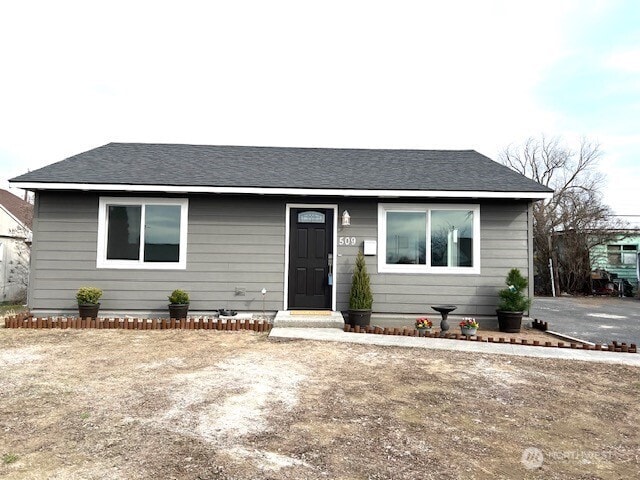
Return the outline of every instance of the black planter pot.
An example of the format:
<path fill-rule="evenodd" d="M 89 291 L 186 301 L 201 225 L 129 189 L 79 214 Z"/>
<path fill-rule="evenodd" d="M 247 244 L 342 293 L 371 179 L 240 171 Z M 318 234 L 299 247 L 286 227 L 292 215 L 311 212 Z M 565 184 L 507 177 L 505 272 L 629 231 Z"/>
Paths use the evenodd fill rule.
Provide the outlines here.
<path fill-rule="evenodd" d="M 498 321 L 499 325 L 499 331 L 507 333 L 519 333 L 521 329 L 522 318 L 523 316 L 523 312 L 503 311 L 497 310 Z"/>
<path fill-rule="evenodd" d="M 90 318 L 94 319 L 97 318 L 100 306 L 100 303 L 95 304 L 78 304 L 79 318 Z"/>
<path fill-rule="evenodd" d="M 189 305 L 188 303 L 186 304 L 168 304 L 170 318 L 179 319 L 186 318 L 188 313 Z"/>
<path fill-rule="evenodd" d="M 354 327 L 356 326 L 365 327 L 370 325 L 370 322 L 372 310 L 370 309 L 349 309 L 349 322 L 350 326 Z"/>

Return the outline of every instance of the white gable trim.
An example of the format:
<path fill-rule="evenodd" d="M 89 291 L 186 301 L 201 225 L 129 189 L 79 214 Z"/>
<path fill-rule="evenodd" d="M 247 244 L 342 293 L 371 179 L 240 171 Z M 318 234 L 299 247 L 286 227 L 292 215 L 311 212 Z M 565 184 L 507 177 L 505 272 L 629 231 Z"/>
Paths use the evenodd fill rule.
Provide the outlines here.
<path fill-rule="evenodd" d="M 23 182 L 9 182 L 14 186 L 28 190 L 69 190 L 92 191 L 149 192 L 176 193 L 180 194 L 191 193 L 236 194 L 272 195 L 317 196 L 348 196 L 394 198 L 467 198 L 480 199 L 484 198 L 499 199 L 548 199 L 552 197 L 553 192 L 522 192 L 518 191 L 510 192 L 478 191 L 452 191 L 394 190 L 342 189 L 286 188 L 246 187 L 190 186 L 152 185 L 105 184 L 65 183 Z"/>

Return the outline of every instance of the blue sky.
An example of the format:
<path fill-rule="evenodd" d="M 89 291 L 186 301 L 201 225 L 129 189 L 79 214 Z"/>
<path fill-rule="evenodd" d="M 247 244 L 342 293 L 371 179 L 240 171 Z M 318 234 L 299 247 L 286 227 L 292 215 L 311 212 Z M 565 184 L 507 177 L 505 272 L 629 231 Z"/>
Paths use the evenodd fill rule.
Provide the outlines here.
<path fill-rule="evenodd" d="M 550 109 L 555 109 L 565 117 L 564 124 L 596 132 L 624 135 L 638 134 L 640 123 L 637 119 L 640 106 L 640 4 L 636 2 L 614 2 L 595 18 L 591 15 L 584 23 L 572 26 L 567 37 L 568 54 L 554 65 L 545 80 L 540 83 L 538 90 L 540 101 Z"/>
<path fill-rule="evenodd" d="M 640 214 L 640 206 L 633 200 L 640 176 L 640 1 L 488 1 L 426 2 L 328 1 L 315 3 L 286 1 L 184 2 L 83 2 L 62 0 L 58 2 L 4 2 L 0 8 L 0 168 L 0 186 L 6 187 L 8 178 L 112 141 L 381 148 L 430 148 L 475 149 L 495 159 L 506 146 L 523 142 L 528 136 L 561 136 L 572 146 L 583 136 L 600 143 L 603 153 L 601 168 L 609 177 L 604 200 L 620 214 Z"/>

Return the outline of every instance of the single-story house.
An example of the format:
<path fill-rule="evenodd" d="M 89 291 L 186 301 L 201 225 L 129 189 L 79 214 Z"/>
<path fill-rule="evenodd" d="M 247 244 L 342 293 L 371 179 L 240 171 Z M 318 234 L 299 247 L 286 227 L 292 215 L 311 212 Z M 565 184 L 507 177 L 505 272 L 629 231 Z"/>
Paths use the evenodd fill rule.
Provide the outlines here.
<path fill-rule="evenodd" d="M 379 313 L 431 313 L 430 304 L 455 304 L 462 315 L 495 315 L 498 293 L 510 268 L 517 267 L 532 281 L 532 201 L 551 197 L 552 191 L 475 151 L 292 148 L 120 143 L 111 143 L 12 179 L 12 185 L 35 192 L 34 239 L 28 304 L 36 314 L 75 313 L 75 291 L 82 285 L 98 286 L 104 290 L 101 312 L 147 315 L 164 315 L 169 292 L 178 287 L 191 293 L 191 312 L 209 312 L 221 308 L 255 312 L 300 309 L 347 311 L 351 276 L 357 251 L 364 248 L 374 296 L 373 311 Z"/>
<path fill-rule="evenodd" d="M 31 230 L 33 214 L 33 205 L 25 200 L 4 189 L 0 189 L 0 301 L 9 303 L 24 302 L 26 298 L 28 284 L 30 248 L 32 234 Z"/>
<path fill-rule="evenodd" d="M 634 292 L 638 289 L 640 277 L 640 229 L 631 229 L 620 233 L 617 238 L 613 238 L 604 245 L 598 245 L 592 248 L 589 253 L 592 269 L 597 270 L 604 270 L 610 273 L 615 274 L 617 278 L 626 280 L 632 285 Z"/>

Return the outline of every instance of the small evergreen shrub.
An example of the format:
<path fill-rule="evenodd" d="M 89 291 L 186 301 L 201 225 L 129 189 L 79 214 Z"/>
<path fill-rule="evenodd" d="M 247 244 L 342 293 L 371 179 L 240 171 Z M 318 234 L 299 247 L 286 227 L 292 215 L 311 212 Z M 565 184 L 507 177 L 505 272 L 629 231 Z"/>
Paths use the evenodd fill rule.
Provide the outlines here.
<path fill-rule="evenodd" d="M 355 267 L 352 279 L 352 284 L 350 292 L 349 308 L 355 310 L 369 310 L 372 308 L 373 298 L 370 286 L 370 278 L 366 268 L 365 258 L 362 252 L 359 250 L 356 260 Z"/>
<path fill-rule="evenodd" d="M 514 312 L 522 312 L 530 309 L 531 303 L 531 299 L 524 294 L 528 285 L 528 281 L 520 272 L 518 268 L 512 268 L 506 278 L 505 282 L 508 287 L 499 291 L 500 303 L 499 301 L 498 310 Z"/>
<path fill-rule="evenodd" d="M 78 305 L 85 304 L 97 304 L 103 293 L 101 289 L 94 287 L 80 287 L 77 292 L 76 297 Z"/>
<path fill-rule="evenodd" d="M 175 289 L 168 298 L 170 303 L 173 304 L 188 304 L 189 302 L 189 295 L 186 291 L 179 289 Z"/>

